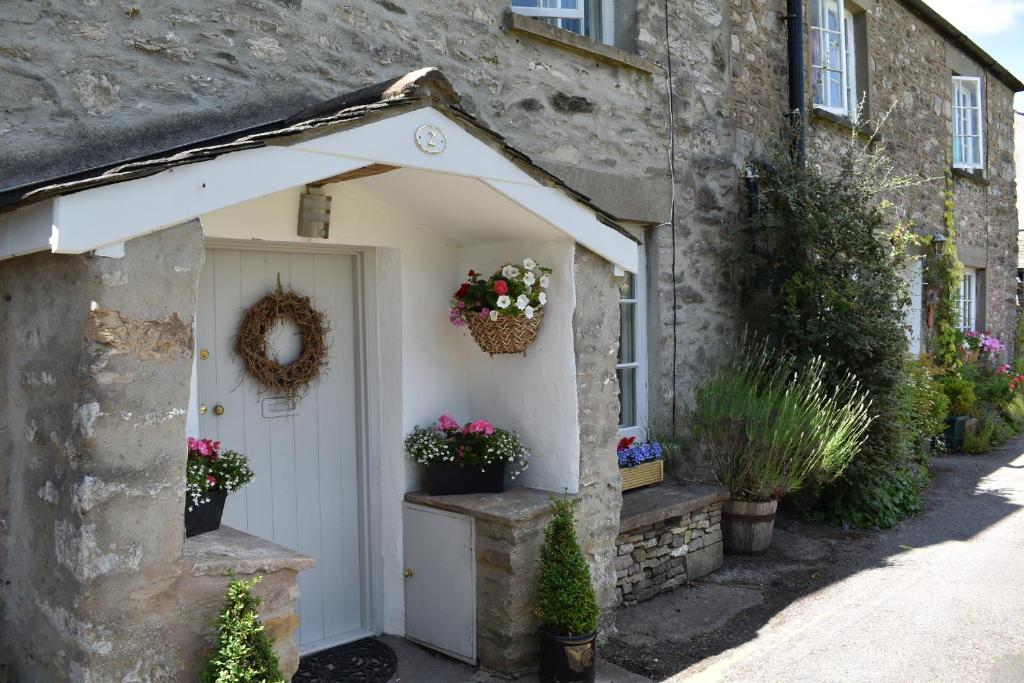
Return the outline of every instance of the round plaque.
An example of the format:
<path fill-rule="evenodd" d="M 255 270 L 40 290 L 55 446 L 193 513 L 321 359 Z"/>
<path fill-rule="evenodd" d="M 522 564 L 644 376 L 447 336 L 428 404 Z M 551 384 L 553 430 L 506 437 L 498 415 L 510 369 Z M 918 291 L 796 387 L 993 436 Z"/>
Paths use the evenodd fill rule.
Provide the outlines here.
<path fill-rule="evenodd" d="M 432 124 L 423 124 L 416 129 L 415 134 L 415 141 L 418 148 L 424 152 L 430 154 L 439 154 L 446 150 L 447 141 L 444 133 L 440 128 Z"/>

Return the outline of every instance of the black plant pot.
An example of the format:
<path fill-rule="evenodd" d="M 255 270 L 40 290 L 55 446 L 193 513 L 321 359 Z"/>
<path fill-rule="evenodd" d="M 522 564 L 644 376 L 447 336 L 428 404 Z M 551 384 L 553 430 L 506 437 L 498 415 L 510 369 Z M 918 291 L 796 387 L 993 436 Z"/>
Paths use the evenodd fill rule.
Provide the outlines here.
<path fill-rule="evenodd" d="M 481 466 L 468 466 L 449 464 L 432 464 L 427 466 L 427 485 L 430 495 L 466 494 L 471 493 L 496 493 L 504 491 L 505 475 L 505 462 Z"/>
<path fill-rule="evenodd" d="M 540 662 L 539 679 L 540 683 L 593 683 L 595 679 L 596 640 L 597 630 L 580 636 L 562 636 L 542 631 L 540 635 Z"/>
<path fill-rule="evenodd" d="M 947 449 L 951 452 L 959 452 L 962 450 L 967 424 L 970 418 L 969 416 L 953 416 L 946 419 L 947 427 L 944 434 Z"/>
<path fill-rule="evenodd" d="M 228 492 L 221 490 L 212 490 L 206 495 L 210 500 L 195 507 L 190 512 L 189 507 L 190 500 L 189 495 L 186 492 L 185 519 L 186 537 L 191 537 L 219 529 Z"/>

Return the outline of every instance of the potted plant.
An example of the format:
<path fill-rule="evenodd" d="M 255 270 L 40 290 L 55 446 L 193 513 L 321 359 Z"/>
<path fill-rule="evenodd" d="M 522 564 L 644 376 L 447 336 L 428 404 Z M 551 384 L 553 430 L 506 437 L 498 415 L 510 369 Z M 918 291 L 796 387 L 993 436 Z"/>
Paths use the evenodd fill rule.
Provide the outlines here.
<path fill-rule="evenodd" d="M 593 590 L 589 568 L 578 543 L 574 527 L 573 503 L 572 499 L 554 499 L 554 516 L 544 531 L 544 542 L 542 548 L 536 613 L 543 625 L 540 635 L 540 664 L 539 679 L 541 683 L 594 682 L 595 644 L 599 612 Z"/>
<path fill-rule="evenodd" d="M 460 494 L 504 491 L 506 467 L 511 464 L 510 478 L 515 479 L 527 468 L 530 454 L 514 432 L 497 428 L 486 420 L 479 420 L 461 425 L 450 415 L 441 416 L 433 425 L 416 427 L 405 439 L 405 449 L 413 461 L 426 466 L 427 485 L 430 495 Z"/>
<path fill-rule="evenodd" d="M 825 364 L 820 358 L 799 366 L 793 359 L 770 353 L 767 345 L 743 347 L 715 373 L 697 382 L 690 421 L 697 453 L 706 462 L 721 485 L 729 490 L 731 499 L 724 504 L 722 517 L 725 551 L 751 555 L 763 552 L 770 546 L 778 500 L 813 479 L 824 483 L 837 477 L 860 449 L 872 420 L 866 395 L 849 375 L 835 389 L 824 389 Z"/>
<path fill-rule="evenodd" d="M 254 475 L 245 456 L 232 450 L 221 453 L 219 441 L 189 437 L 187 441 L 188 450 L 186 480 L 185 520 L 186 538 L 218 529 L 227 495 L 249 483 Z"/>
<path fill-rule="evenodd" d="M 259 681 L 263 683 L 285 683 L 285 678 L 281 672 L 278 658 L 273 650 L 273 642 L 265 633 L 257 611 L 263 599 L 253 594 L 253 589 L 263 577 L 255 577 L 251 581 L 235 580 L 230 582 L 218 620 L 217 635 L 213 653 L 202 672 L 200 679 L 202 683 L 225 683 L 231 681 Z"/>
<path fill-rule="evenodd" d="M 959 372 L 950 372 L 940 378 L 943 389 L 948 400 L 949 409 L 944 436 L 947 448 L 952 451 L 959 451 L 963 446 L 965 437 L 971 418 L 970 414 L 977 400 L 973 383 Z"/>
<path fill-rule="evenodd" d="M 661 445 L 658 441 L 637 442 L 635 437 L 623 437 L 618 441 L 617 452 L 623 491 L 663 482 L 664 474 Z"/>
<path fill-rule="evenodd" d="M 534 341 L 544 316 L 544 308 L 548 301 L 547 290 L 550 284 L 551 268 L 538 265 L 532 258 L 525 258 L 521 266 L 506 263 L 488 279 L 473 270 L 468 271 L 468 278 L 453 295 L 450 312 L 450 321 L 457 327 L 467 325 L 475 341 L 481 349 L 492 355 L 524 352 Z"/>

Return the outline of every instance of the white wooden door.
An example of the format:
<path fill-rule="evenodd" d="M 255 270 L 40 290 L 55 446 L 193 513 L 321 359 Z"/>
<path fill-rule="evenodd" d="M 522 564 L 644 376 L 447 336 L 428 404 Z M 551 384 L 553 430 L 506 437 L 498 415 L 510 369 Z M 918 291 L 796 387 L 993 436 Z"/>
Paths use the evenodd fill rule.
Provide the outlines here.
<path fill-rule="evenodd" d="M 476 663 L 476 587 L 474 521 L 472 517 L 406 503 L 404 509 L 404 526 L 406 637 L 412 640 L 464 661 Z"/>
<path fill-rule="evenodd" d="M 223 523 L 314 557 L 315 568 L 299 573 L 299 648 L 306 653 L 365 636 L 364 575 L 360 516 L 362 507 L 357 450 L 355 264 L 353 255 L 209 248 L 201 275 L 197 307 L 198 401 L 209 409 L 199 418 L 200 436 L 220 439 L 223 448 L 246 453 L 256 474 L 252 484 L 228 497 Z M 283 287 L 311 297 L 314 306 L 325 312 L 330 324 L 330 362 L 325 376 L 293 405 L 265 392 L 246 375 L 234 349 L 235 337 L 244 310 L 278 286 L 278 276 Z M 280 326 L 270 337 L 282 363 L 296 357 L 302 345 L 293 328 Z M 219 405 L 225 410 L 218 416 L 213 408 Z"/>
<path fill-rule="evenodd" d="M 904 310 L 909 352 L 915 355 L 920 355 L 922 348 L 922 316 L 923 294 L 923 260 L 916 259 L 908 262 L 904 270 L 904 278 L 908 285 L 910 300 Z"/>

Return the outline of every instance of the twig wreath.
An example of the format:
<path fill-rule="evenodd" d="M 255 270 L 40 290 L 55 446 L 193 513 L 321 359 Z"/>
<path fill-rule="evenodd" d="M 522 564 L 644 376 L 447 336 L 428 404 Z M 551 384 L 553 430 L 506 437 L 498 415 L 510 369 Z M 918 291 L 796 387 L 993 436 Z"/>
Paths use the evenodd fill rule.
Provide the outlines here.
<path fill-rule="evenodd" d="M 312 306 L 310 298 L 302 296 L 292 291 L 283 292 L 279 284 L 277 291 L 267 294 L 246 311 L 238 332 L 236 349 L 243 361 L 248 374 L 268 391 L 294 398 L 311 383 L 319 379 L 328 365 L 328 346 L 326 337 L 329 330 L 325 314 Z M 268 335 L 275 325 L 286 320 L 292 321 L 298 328 L 302 338 L 302 351 L 297 359 L 285 366 L 269 355 Z"/>

